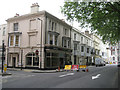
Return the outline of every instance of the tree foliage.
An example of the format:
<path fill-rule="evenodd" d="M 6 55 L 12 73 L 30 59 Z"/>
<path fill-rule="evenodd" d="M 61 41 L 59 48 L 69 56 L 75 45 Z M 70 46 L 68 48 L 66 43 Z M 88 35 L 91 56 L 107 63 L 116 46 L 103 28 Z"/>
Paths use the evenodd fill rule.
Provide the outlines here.
<path fill-rule="evenodd" d="M 104 42 L 107 41 L 111 41 L 109 42 L 113 43 L 119 40 L 120 40 L 120 2 L 64 2 L 64 6 L 62 7 L 61 8 L 62 13 L 66 16 L 67 16 L 67 20 L 71 21 L 76 20 L 79 22 L 81 27 L 85 27 L 89 24 L 91 28 L 91 31 L 96 31 L 96 33 L 100 35 L 100 37 L 101 35 Z"/>

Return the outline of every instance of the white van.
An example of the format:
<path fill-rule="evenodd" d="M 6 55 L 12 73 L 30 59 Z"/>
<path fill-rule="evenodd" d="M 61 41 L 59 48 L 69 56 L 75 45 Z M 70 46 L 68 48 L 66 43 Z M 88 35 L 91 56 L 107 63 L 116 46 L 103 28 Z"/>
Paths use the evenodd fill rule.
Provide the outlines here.
<path fill-rule="evenodd" d="M 105 66 L 105 63 L 103 59 L 101 58 L 95 58 L 95 63 L 96 67 L 99 66 Z"/>

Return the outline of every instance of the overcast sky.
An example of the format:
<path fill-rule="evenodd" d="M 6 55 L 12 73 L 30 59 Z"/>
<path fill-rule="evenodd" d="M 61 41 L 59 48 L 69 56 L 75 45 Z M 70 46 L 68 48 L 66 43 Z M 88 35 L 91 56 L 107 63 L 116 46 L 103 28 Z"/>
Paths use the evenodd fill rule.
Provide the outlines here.
<path fill-rule="evenodd" d="M 17 12 L 19 15 L 22 15 L 30 13 L 30 9 L 31 11 L 30 6 L 34 3 L 38 3 L 40 7 L 39 6 L 39 11 L 44 10 L 45 10 L 55 16 L 59 18 L 60 19 L 66 19 L 62 13 L 61 15 L 61 11 L 60 6 L 63 6 L 64 4 L 64 0 L 1 0 L 0 3 L 0 12 L 1 10 L 0 17 L 0 25 L 2 24 L 6 24 L 7 22 L 5 21 L 9 18 L 14 17 Z M 80 26 L 76 23 L 74 23 L 74 27 L 79 28 L 78 26 Z"/>

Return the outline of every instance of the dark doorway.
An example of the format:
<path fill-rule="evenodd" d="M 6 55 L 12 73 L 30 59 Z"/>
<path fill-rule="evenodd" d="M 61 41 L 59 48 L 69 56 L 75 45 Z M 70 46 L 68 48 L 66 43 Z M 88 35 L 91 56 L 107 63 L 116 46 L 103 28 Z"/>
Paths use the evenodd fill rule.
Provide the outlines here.
<path fill-rule="evenodd" d="M 64 62 L 63 58 L 60 58 L 60 68 L 63 68 L 64 66 Z"/>
<path fill-rule="evenodd" d="M 13 57 L 13 68 L 15 68 L 16 62 L 16 57 Z"/>

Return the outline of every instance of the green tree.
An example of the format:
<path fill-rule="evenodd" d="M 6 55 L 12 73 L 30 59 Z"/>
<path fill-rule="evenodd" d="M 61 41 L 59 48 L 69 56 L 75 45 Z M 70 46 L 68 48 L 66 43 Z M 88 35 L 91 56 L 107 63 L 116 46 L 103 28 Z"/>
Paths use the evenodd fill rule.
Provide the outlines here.
<path fill-rule="evenodd" d="M 67 20 L 71 21 L 75 20 L 79 22 L 81 27 L 83 27 L 83 28 L 88 26 L 89 25 L 90 25 L 91 31 L 95 31 L 98 35 L 102 36 L 102 38 L 104 42 L 107 41 L 111 41 L 109 42 L 114 43 L 118 41 L 119 39 L 120 41 L 120 2 L 64 2 L 64 6 L 61 7 L 61 10 L 63 14 L 67 17 Z"/>

